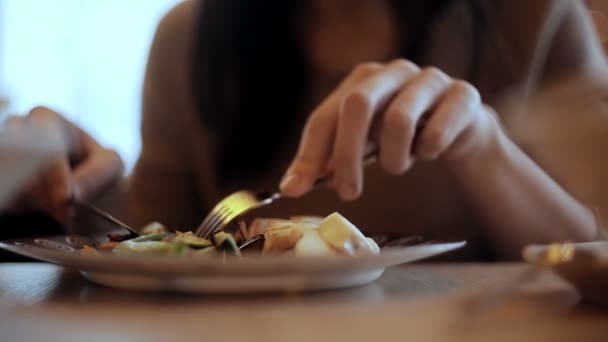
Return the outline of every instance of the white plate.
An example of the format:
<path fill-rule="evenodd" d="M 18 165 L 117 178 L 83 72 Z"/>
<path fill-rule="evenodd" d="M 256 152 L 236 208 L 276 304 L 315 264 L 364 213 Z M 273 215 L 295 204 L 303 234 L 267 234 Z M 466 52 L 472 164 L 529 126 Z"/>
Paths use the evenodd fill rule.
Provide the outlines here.
<path fill-rule="evenodd" d="M 579 243 L 573 244 L 574 252 L 571 260 L 562 262 L 556 265 L 550 267 L 552 271 L 577 288 L 582 297 L 586 300 L 599 303 L 608 304 L 608 242 L 604 241 L 598 242 Z M 544 267 L 544 256 L 550 245 L 532 245 L 525 248 L 523 252 L 523 256 L 526 261 Z"/>
<path fill-rule="evenodd" d="M 217 258 L 203 257 L 191 258 L 175 257 L 127 256 L 103 255 L 82 255 L 77 251 L 84 245 L 90 245 L 94 242 L 85 237 L 72 235 L 23 239 L 0 242 L 0 248 L 25 256 L 48 262 L 79 269 L 86 278 L 93 282 L 106 286 L 133 290 L 156 291 L 201 292 L 256 292 L 303 291 L 337 289 L 358 286 L 374 281 L 381 275 L 386 267 L 419 260 L 451 251 L 462 247 L 467 243 L 463 241 L 455 242 L 421 244 L 407 247 L 393 247 L 382 249 L 380 255 L 355 257 L 307 257 L 253 256 Z"/>

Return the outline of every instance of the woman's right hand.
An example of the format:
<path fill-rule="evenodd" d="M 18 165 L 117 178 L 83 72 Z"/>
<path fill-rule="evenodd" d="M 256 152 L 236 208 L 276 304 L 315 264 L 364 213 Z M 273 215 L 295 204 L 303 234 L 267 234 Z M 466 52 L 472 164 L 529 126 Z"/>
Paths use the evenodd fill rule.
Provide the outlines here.
<path fill-rule="evenodd" d="M 45 211 L 61 223 L 68 223 L 73 214 L 72 198 L 76 197 L 86 199 L 92 199 L 108 187 L 122 174 L 123 164 L 118 154 L 114 151 L 103 147 L 84 131 L 57 113 L 47 108 L 37 107 L 25 116 L 17 116 L 8 118 L 7 125 L 27 125 L 34 122 L 38 124 L 55 126 L 65 133 L 68 144 L 64 154 L 55 159 L 37 178 L 33 180 L 29 188 L 22 192 L 13 207 L 19 210 L 33 209 Z"/>

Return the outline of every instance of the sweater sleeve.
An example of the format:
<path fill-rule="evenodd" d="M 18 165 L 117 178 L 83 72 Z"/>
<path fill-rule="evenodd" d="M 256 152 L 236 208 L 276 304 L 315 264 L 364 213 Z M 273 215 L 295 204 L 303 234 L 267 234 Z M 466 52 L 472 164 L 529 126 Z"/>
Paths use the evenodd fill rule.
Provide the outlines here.
<path fill-rule="evenodd" d="M 142 117 L 141 129 L 142 149 L 140 156 L 128 181 L 133 204 L 132 208 L 136 224 L 140 226 L 152 221 L 158 221 L 173 229 L 191 230 L 200 220 L 203 214 L 196 186 L 196 177 L 191 156 L 190 132 L 193 128 L 189 126 L 185 117 L 192 110 L 191 89 L 189 81 L 191 70 L 193 30 L 196 18 L 194 7 L 199 3 L 192 1 L 186 1 L 179 4 L 164 17 L 158 26 L 149 55 L 143 90 Z"/>

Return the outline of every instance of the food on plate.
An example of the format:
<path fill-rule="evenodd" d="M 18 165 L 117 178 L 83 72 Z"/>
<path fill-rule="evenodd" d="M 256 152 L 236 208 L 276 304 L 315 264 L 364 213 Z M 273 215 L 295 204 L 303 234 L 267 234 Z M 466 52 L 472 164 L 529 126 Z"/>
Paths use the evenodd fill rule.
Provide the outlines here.
<path fill-rule="evenodd" d="M 80 251 L 81 254 L 86 255 L 101 255 L 101 254 L 98 250 L 98 249 L 85 245 Z"/>
<path fill-rule="evenodd" d="M 374 254 L 379 253 L 379 248 L 375 241 L 370 238 L 365 237 L 354 225 L 341 215 L 334 213 L 326 218 L 320 225 L 319 230 L 323 238 L 333 247 L 343 253 L 352 255 L 361 253 Z"/>
<path fill-rule="evenodd" d="M 327 255 L 336 255 L 338 251 L 333 249 L 326 240 L 324 240 L 318 229 L 315 229 L 304 232 L 301 237 L 297 242 L 294 247 L 293 254 L 296 255 L 322 256 Z"/>
<path fill-rule="evenodd" d="M 157 222 L 152 222 L 144 227 L 141 231 L 141 235 L 147 235 L 154 234 L 167 233 L 167 229 L 161 223 Z"/>
<path fill-rule="evenodd" d="M 305 220 L 277 220 L 270 222 L 266 230 L 263 254 L 280 253 L 292 253 L 296 255 L 354 255 L 379 254 L 379 246 L 371 239 L 367 238 L 349 221 L 338 213 L 333 213 L 321 221 Z"/>
<path fill-rule="evenodd" d="M 209 240 L 198 237 L 192 232 L 182 232 L 170 233 L 162 230 L 157 225 L 151 234 L 143 235 L 136 238 L 123 241 L 116 245 L 112 250 L 115 254 L 124 255 L 140 254 L 153 255 L 214 255 L 220 252 L 227 252 L 240 256 L 240 252 L 233 237 L 229 234 L 224 232 L 218 232 Z"/>
<path fill-rule="evenodd" d="M 141 229 L 142 235 L 136 238 L 124 240 L 114 235 L 109 236 L 111 241 L 100 244 L 94 248 L 86 245 L 80 253 L 89 255 L 98 254 L 102 251 L 110 251 L 115 254 L 122 255 L 154 255 L 207 256 L 231 254 L 241 256 L 240 246 L 244 246 L 247 241 L 256 238 L 263 242 L 258 248 L 262 255 L 281 254 L 285 255 L 304 256 L 371 255 L 379 253 L 379 247 L 372 239 L 368 238 L 350 222 L 338 213 L 334 213 L 324 218 L 303 216 L 287 219 L 270 219 L 264 218 L 256 219 L 248 226 L 241 222 L 235 235 L 223 231 L 215 234 L 209 240 L 196 236 L 192 231 L 171 233 L 162 224 L 154 222 Z"/>

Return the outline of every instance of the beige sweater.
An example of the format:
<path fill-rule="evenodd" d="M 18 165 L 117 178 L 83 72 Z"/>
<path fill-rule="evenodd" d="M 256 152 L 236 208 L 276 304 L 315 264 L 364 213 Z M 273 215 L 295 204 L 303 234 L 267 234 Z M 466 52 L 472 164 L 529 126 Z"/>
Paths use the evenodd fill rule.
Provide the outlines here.
<path fill-rule="evenodd" d="M 539 28 L 546 12 L 547 1 L 513 0 L 497 0 L 487 9 L 492 19 L 481 52 L 481 80 L 477 85 L 484 99 L 498 110 L 506 128 L 546 170 L 571 191 L 602 212 L 608 212 L 608 207 L 602 198 L 608 196 L 608 190 L 599 169 L 608 167 L 603 152 L 594 146 L 608 143 L 608 126 L 605 108 L 598 104 L 606 88 L 603 84 L 590 81 L 587 71 L 603 67 L 603 54 L 581 6 L 570 13 L 568 19 L 561 23 L 559 35 L 549 54 L 549 60 L 543 78 L 548 85 L 550 80 L 566 77 L 571 72 L 585 75 L 583 85 L 597 85 L 598 93 L 583 92 L 576 98 L 592 101 L 575 107 L 576 115 L 552 115 L 569 112 L 565 106 L 574 102 L 565 99 L 575 95 L 570 88 L 556 112 L 552 101 L 540 102 L 532 121 L 530 112 L 516 118 L 506 90 L 516 87 L 527 73 Z M 150 54 L 144 88 L 142 130 L 143 150 L 129 181 L 139 225 L 156 219 L 175 229 L 194 229 L 205 215 L 210 206 L 235 188 L 218 188 L 216 169 L 213 164 L 214 143 L 199 122 L 195 101 L 190 91 L 193 41 L 199 1 L 185 1 L 172 10 L 159 25 Z M 482 223 L 458 186 L 438 163 L 417 164 L 407 175 L 397 177 L 387 176 L 375 165 L 366 170 L 364 195 L 355 203 L 343 203 L 331 192 L 322 189 L 298 200 L 285 200 L 257 212 L 255 216 L 325 215 L 338 210 L 364 231 L 387 231 L 468 238 L 471 242 L 468 257 L 480 257 L 486 245 Z M 464 78 L 471 62 L 471 42 L 466 39 L 473 28 L 466 6 L 456 5 L 434 27 L 425 61 L 442 69 L 454 77 Z M 294 131 L 273 171 L 263 179 L 245 179 L 242 183 L 253 189 L 276 189 L 298 141 L 299 132 Z M 558 128 L 569 126 L 571 121 L 581 127 L 581 133 L 575 137 Z M 581 24 L 588 37 L 583 39 L 570 28 Z M 546 125 L 554 117 L 561 117 L 560 125 Z M 583 132 L 591 127 L 595 130 L 593 140 Z M 568 145 L 568 154 L 554 153 Z M 319 100 L 324 93 L 320 91 L 310 97 Z M 554 126 L 557 131 L 546 130 Z"/>

